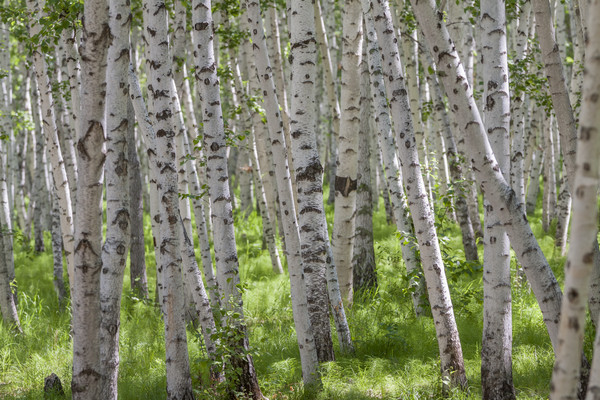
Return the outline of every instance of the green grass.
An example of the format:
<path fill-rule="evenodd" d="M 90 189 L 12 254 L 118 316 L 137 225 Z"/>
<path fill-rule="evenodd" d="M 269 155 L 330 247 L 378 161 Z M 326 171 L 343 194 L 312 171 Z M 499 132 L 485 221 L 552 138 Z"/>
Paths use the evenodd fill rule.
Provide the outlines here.
<path fill-rule="evenodd" d="M 242 281 L 247 284 L 244 300 L 245 313 L 257 372 L 263 392 L 269 399 L 346 400 L 389 399 L 436 399 L 443 396 L 435 332 L 431 317 L 416 318 L 413 313 L 399 242 L 394 229 L 386 224 L 383 205 L 373 217 L 379 287 L 376 291 L 356 294 L 355 304 L 346 311 L 356 351 L 353 355 L 341 355 L 335 342 L 337 360 L 322 365 L 323 389 L 319 392 L 304 392 L 301 381 L 301 371 L 292 315 L 287 274 L 277 276 L 272 273 L 268 252 L 263 249 L 260 218 L 254 213 L 246 220 L 236 218 L 236 231 Z M 38 255 L 25 251 L 17 242 L 16 273 L 19 291 L 19 312 L 24 334 L 18 335 L 0 323 L 0 399 L 42 399 L 43 378 L 53 372 L 61 377 L 66 393 L 70 397 L 71 359 L 70 320 L 68 312 L 59 312 L 52 285 L 52 257 L 50 251 Z M 163 399 L 165 395 L 164 329 L 158 309 L 152 301 L 144 302 L 132 296 L 129 290 L 129 272 L 126 270 L 121 321 L 121 357 L 119 391 L 121 399 Z M 464 354 L 469 387 L 467 392 L 452 391 L 449 396 L 454 399 L 476 399 L 481 397 L 480 366 L 482 296 L 480 267 L 464 265 L 459 227 L 445 225 L 440 231 L 447 272 Z M 538 306 L 526 283 L 513 274 L 513 375 L 518 399 L 547 399 L 553 360 L 553 354 Z M 207 359 L 197 332 L 191 326 L 188 331 L 189 347 L 194 385 L 199 391 L 206 386 Z M 562 280 L 564 259 L 553 250 L 552 234 L 541 231 L 540 216 L 532 217 L 534 231 L 557 276 Z M 147 223 L 147 257 L 149 286 L 152 293 L 155 283 L 154 254 L 150 244 L 150 231 Z M 593 333 L 589 328 L 586 337 L 586 350 L 590 356 Z M 331 223 L 333 210 L 329 206 L 326 212 Z M 46 237 L 47 250 L 51 246 Z"/>

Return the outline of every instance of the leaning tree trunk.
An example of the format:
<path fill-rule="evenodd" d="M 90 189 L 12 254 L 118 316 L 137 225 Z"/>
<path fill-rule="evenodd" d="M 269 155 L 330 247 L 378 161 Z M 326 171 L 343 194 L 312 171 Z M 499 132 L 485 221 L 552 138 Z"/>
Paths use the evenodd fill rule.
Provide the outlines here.
<path fill-rule="evenodd" d="M 558 283 L 533 234 L 523 210 L 512 190 L 503 177 L 486 136 L 482 122 L 463 68 L 449 35 L 441 11 L 437 10 L 435 4 L 432 0 L 413 2 L 413 7 L 418 22 L 424 32 L 429 47 L 436 62 L 440 68 L 439 74 L 441 78 L 452 109 L 460 126 L 464 131 L 465 139 L 463 144 L 468 155 L 470 154 L 477 180 L 492 206 L 500 216 L 500 220 L 506 228 L 511 243 L 519 261 L 524 269 L 540 307 L 554 348 L 558 347 L 557 336 L 559 315 L 562 295 Z"/>
<path fill-rule="evenodd" d="M 532 162 L 531 174 L 530 176 L 526 199 L 526 213 L 529 215 L 533 215 L 536 209 L 537 204 L 537 200 L 539 193 L 540 184 L 539 180 L 542 167 L 543 163 L 543 151 L 540 149 L 535 149 Z"/>
<path fill-rule="evenodd" d="M 455 385 L 463 387 L 467 384 L 461 346 L 457 328 L 437 235 L 434 224 L 434 218 L 421 173 L 406 91 L 403 80 L 396 36 L 393 27 L 390 10 L 387 0 L 379 0 L 372 3 L 378 37 L 384 59 L 383 70 L 386 81 L 386 88 L 397 135 L 403 142 L 397 143 L 407 195 L 417 238 L 432 312 L 435 323 L 441 362 L 441 368 L 444 379 L 449 379 Z"/>
<path fill-rule="evenodd" d="M 251 127 L 252 117 L 259 117 L 251 114 L 248 107 L 247 99 L 244 92 L 242 78 L 240 69 L 233 55 L 233 49 L 229 49 L 233 73 L 233 78 L 235 86 L 235 92 L 238 98 L 238 102 L 241 106 L 242 114 L 240 117 L 240 125 L 243 132 L 250 132 L 247 139 L 249 159 L 252 165 L 251 168 L 255 185 L 255 192 L 262 221 L 263 235 L 263 243 L 266 243 L 269 253 L 274 273 L 280 274 L 284 272 L 275 240 L 275 233 L 273 221 L 276 216 L 271 216 L 270 210 L 274 211 L 274 207 L 268 204 L 267 193 L 264 183 L 267 180 L 268 190 L 272 190 L 272 177 L 263 176 L 258 156 L 257 143 Z M 249 78 L 256 86 L 260 85 L 259 79 L 254 68 L 250 68 L 251 72 Z M 256 56 L 261 56 L 263 47 L 259 45 L 252 46 L 252 50 L 257 52 Z M 256 132 L 260 132 L 261 140 L 266 141 L 266 135 L 264 130 L 255 129 Z M 262 83 L 267 86 L 267 95 L 270 91 L 275 96 L 275 92 L 271 91 L 269 87 L 270 82 L 267 80 Z M 259 28 L 258 26 L 256 35 L 259 43 L 264 44 L 259 37 Z M 272 101 L 271 106 L 276 105 L 277 101 Z M 250 47 L 248 42 L 244 48 Z M 266 113 L 272 117 L 273 113 Z M 279 106 L 274 110 L 278 112 Z M 251 9 L 253 7 L 245 6 Z"/>
<path fill-rule="evenodd" d="M 175 134 L 174 143 L 176 151 L 176 163 L 178 167 L 177 191 L 179 196 L 179 213 L 180 223 L 178 228 L 180 237 L 180 247 L 183 258 L 183 283 L 186 295 L 190 297 L 190 301 L 193 305 L 193 320 L 198 320 L 201 328 L 207 353 L 212 360 L 216 360 L 216 342 L 213 336 L 216 332 L 216 325 L 208 296 L 206 292 L 195 254 L 193 243 L 190 237 L 192 230 L 191 211 L 189 201 L 188 176 L 185 164 L 192 164 L 192 160 L 186 160 L 187 151 L 186 140 L 187 135 L 180 104 L 175 85 L 175 81 L 171 78 L 172 86 L 172 108 L 174 112 L 172 119 Z M 219 377 L 221 372 L 215 368 L 214 373 Z"/>
<path fill-rule="evenodd" d="M 527 109 L 526 92 L 521 88 L 516 86 L 511 103 L 511 116 L 514 129 L 511 146 L 511 163 L 510 167 L 511 185 L 517 197 L 521 203 L 525 203 L 525 191 L 526 181 L 524 173 L 525 135 L 525 117 Z M 513 28 L 516 32 L 516 38 L 513 45 L 516 49 L 515 62 L 522 62 L 528 51 L 528 47 L 529 29 L 531 20 L 531 0 L 526 0 L 519 11 L 518 19 L 515 19 Z"/>
<path fill-rule="evenodd" d="M 549 0 L 531 0 L 535 19 L 535 25 L 543 62 L 545 74 L 548 80 L 549 90 L 552 100 L 553 109 L 556 116 L 560 137 L 561 147 L 570 187 L 574 187 L 573 183 L 575 166 L 575 151 L 577 135 L 574 115 L 567 88 L 567 81 L 564 74 L 559 48 L 556 42 L 555 31 L 550 4 Z"/>
<path fill-rule="evenodd" d="M 556 161 L 557 155 L 554 150 L 553 116 L 551 115 L 546 117 L 543 123 L 544 153 L 543 190 L 542 224 L 542 228 L 547 232 L 554 217 L 556 206 L 556 177 L 555 173 L 556 169 Z"/>
<path fill-rule="evenodd" d="M 464 174 L 462 169 L 459 155 L 457 150 L 456 141 L 451 130 L 449 118 L 446 109 L 442 91 L 437 76 L 434 75 L 432 80 L 435 97 L 434 108 L 438 118 L 441 120 L 441 128 L 444 134 L 448 163 L 449 161 L 449 173 L 453 182 L 456 195 L 454 196 L 455 202 L 456 214 L 461 231 L 466 261 L 478 261 L 478 251 L 475 238 L 474 228 L 470 218 L 468 206 L 466 198 L 468 189 L 464 181 Z M 427 52 L 427 59 L 433 64 L 431 57 Z"/>
<path fill-rule="evenodd" d="M 241 294 L 239 290 L 239 268 L 234 230 L 232 210 L 232 200 L 229 188 L 229 178 L 226 155 L 225 135 L 213 41 L 213 23 L 210 0 L 193 0 L 192 5 L 192 17 L 193 37 L 197 85 L 202 104 L 204 128 L 205 132 L 203 139 L 207 160 L 207 174 L 208 188 L 211 204 L 214 243 L 217 271 L 217 280 L 226 306 L 239 316 L 226 322 L 230 329 L 237 332 L 235 341 L 228 344 L 233 351 L 231 362 L 236 376 L 227 376 L 237 390 L 255 399 L 263 398 L 258 382 L 252 356 L 248 352 L 249 344 L 244 322 Z"/>
<path fill-rule="evenodd" d="M 82 43 L 80 49 L 82 57 L 82 70 L 80 131 L 77 140 L 77 164 L 79 168 L 77 199 L 77 210 L 75 221 L 75 232 L 74 273 L 71 281 L 72 293 L 73 333 L 73 378 L 71 386 L 74 399 L 100 398 L 102 369 L 100 358 L 100 328 L 101 324 L 100 301 L 100 278 L 102 270 L 102 207 L 103 169 L 106 155 L 104 149 L 106 125 L 105 106 L 106 60 L 110 37 L 108 27 L 108 5 L 105 1 L 93 0 L 85 3 L 84 8 Z"/>
<path fill-rule="evenodd" d="M 45 137 L 46 150 L 53 172 L 53 179 L 61 212 L 61 227 L 63 238 L 63 244 L 66 255 L 68 272 L 70 281 L 73 282 L 74 276 L 74 237 L 73 214 L 71 204 L 71 195 L 59 141 L 54 113 L 53 100 L 47 65 L 39 47 L 33 51 L 33 57 L 40 99 L 43 122 L 43 133 Z M 29 13 L 40 18 L 44 4 L 34 0 L 28 0 L 27 5 Z M 40 24 L 34 24 L 30 29 L 30 37 L 40 34 L 41 29 Z M 76 288 L 71 284 L 71 292 Z M 35 113 L 35 106 L 32 111 Z"/>
<path fill-rule="evenodd" d="M 396 148 L 383 77 L 382 62 L 374 23 L 372 9 L 367 9 L 365 1 L 362 8 L 365 12 L 365 24 L 368 41 L 368 59 L 370 71 L 371 90 L 378 135 L 378 142 L 382 155 L 385 174 L 393 215 L 397 229 L 402 235 L 401 245 L 402 255 L 408 276 L 411 276 L 410 283 L 413 306 L 416 315 L 420 316 L 425 313 L 426 295 L 423 281 L 419 275 L 420 267 L 416 252 L 416 245 L 412 223 L 406 198 L 402 185 L 402 175 L 396 153 Z"/>
<path fill-rule="evenodd" d="M 118 399 L 119 348 L 120 311 L 123 280 L 131 236 L 131 217 L 129 193 L 128 135 L 130 130 L 129 125 L 134 123 L 129 117 L 128 69 L 130 60 L 129 53 L 129 33 L 131 14 L 130 5 L 124 0 L 110 0 L 109 5 L 109 28 L 112 39 L 108 51 L 107 59 L 106 92 L 106 158 L 104 172 L 106 183 L 106 237 L 102 250 L 102 272 L 100 280 L 100 307 L 101 315 L 100 338 L 100 357 L 102 372 L 100 395 L 102 399 Z M 80 171 L 81 176 L 87 172 Z"/>
<path fill-rule="evenodd" d="M 597 194 L 600 178 L 600 160 L 597 156 L 600 152 L 600 113 L 598 113 L 598 104 L 600 97 L 600 25 L 596 22 L 600 15 L 600 1 L 590 1 L 590 25 L 586 47 L 584 87 L 579 133 L 577 145 L 573 203 L 573 216 L 568 257 L 565 266 L 565 298 L 562 305 L 555 365 L 553 371 L 550 399 L 573 399 L 577 397 L 582 355 L 586 313 L 586 306 L 589 290 L 589 280 L 594 264 L 594 254 L 598 247 L 597 236 L 598 231 L 597 222 L 598 215 Z M 599 349 L 596 344 L 588 389 L 588 399 L 596 399 L 600 390 L 598 376 L 599 361 L 598 356 Z"/>
<path fill-rule="evenodd" d="M 512 378 L 512 315 L 510 261 L 510 244 L 507 234 L 492 206 L 486 198 L 484 203 L 485 215 L 483 280 L 484 300 L 481 377 L 482 381 L 482 398 L 488 400 L 508 400 L 516 398 Z M 509 95 L 505 4 L 500 0 L 483 0 L 481 4 L 482 68 L 485 104 L 484 113 L 485 128 L 499 167 L 506 181 L 510 180 L 510 143 L 509 139 L 510 121 L 510 100 Z M 516 194 L 517 201 L 522 198 Z"/>

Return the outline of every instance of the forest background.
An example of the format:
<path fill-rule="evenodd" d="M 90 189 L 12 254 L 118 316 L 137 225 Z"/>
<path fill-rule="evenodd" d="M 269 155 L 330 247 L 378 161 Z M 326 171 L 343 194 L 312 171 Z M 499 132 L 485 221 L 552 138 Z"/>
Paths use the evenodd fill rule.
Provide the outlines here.
<path fill-rule="evenodd" d="M 600 253 L 597 237 L 599 158 L 600 38 L 598 1 L 436 2 L 291 0 L 288 4 L 199 0 L 191 1 L 4 1 L 0 10 L 1 127 L 0 156 L 0 290 L 2 361 L 0 394 L 8 398 L 64 397 L 80 399 L 165 398 L 171 399 L 272 398 L 546 398 L 595 398 L 600 390 L 600 352 L 592 352 L 600 307 Z M 47 377 L 43 396 L 41 384 L 52 371 L 68 386 L 62 389 Z"/>

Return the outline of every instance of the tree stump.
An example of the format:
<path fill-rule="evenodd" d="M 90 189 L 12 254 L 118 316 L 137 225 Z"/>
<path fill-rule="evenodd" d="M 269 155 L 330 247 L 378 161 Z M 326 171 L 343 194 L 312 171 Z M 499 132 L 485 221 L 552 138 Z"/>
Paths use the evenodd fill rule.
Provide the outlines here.
<path fill-rule="evenodd" d="M 46 377 L 44 381 L 44 399 L 52 398 L 50 396 L 57 395 L 64 396 L 64 392 L 60 378 L 54 373 Z"/>

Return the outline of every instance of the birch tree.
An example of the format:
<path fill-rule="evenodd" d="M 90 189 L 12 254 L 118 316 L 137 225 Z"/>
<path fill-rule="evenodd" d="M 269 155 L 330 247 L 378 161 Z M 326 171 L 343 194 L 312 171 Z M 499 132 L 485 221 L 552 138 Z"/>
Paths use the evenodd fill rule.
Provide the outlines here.
<path fill-rule="evenodd" d="M 600 115 L 597 110 L 600 97 L 600 29 L 598 23 L 590 23 L 586 46 L 583 93 L 579 132 L 577 143 L 573 204 L 573 219 L 571 228 L 570 245 L 565 268 L 565 297 L 562 305 L 558 339 L 559 343 L 552 378 L 550 399 L 571 399 L 577 397 L 582 355 L 586 305 L 589 292 L 589 278 L 592 272 L 594 263 L 594 254 L 598 247 L 597 238 L 598 229 L 597 224 L 597 193 L 600 180 L 600 160 L 598 156 L 600 149 L 599 131 L 600 127 Z M 596 344 L 587 395 L 587 399 L 596 398 L 599 389 L 598 370 L 598 345 Z M 600 1 L 589 1 L 590 13 L 589 22 L 600 16 Z"/>
<path fill-rule="evenodd" d="M 448 379 L 457 386 L 466 386 L 466 379 L 462 351 L 451 300 L 434 223 L 434 218 L 422 177 L 411 119 L 407 94 L 401 69 L 397 40 L 393 27 L 389 5 L 386 0 L 379 0 L 372 4 L 375 22 L 380 45 L 382 49 L 383 70 L 386 81 L 386 91 L 395 125 L 396 135 L 399 139 L 398 148 L 409 206 L 412 214 L 416 237 L 418 242 L 432 312 L 435 323 L 441 362 L 442 376 Z"/>
<path fill-rule="evenodd" d="M 84 399 L 100 397 L 102 371 L 100 361 L 99 335 L 101 323 L 100 304 L 100 273 L 102 269 L 102 205 L 103 169 L 106 155 L 104 147 L 106 126 L 105 107 L 105 96 L 107 52 L 109 44 L 108 17 L 108 4 L 104 1 L 87 1 L 84 6 L 82 43 L 80 49 L 82 57 L 81 69 L 82 69 L 80 129 L 77 139 L 77 162 L 79 169 L 77 197 L 78 211 L 75 218 L 74 274 L 71 281 L 72 293 L 73 335 L 73 377 L 71 386 L 74 399 Z"/>
<path fill-rule="evenodd" d="M 61 214 L 61 227 L 63 238 L 63 244 L 66 255 L 69 278 L 73 283 L 74 275 L 74 240 L 73 213 L 71 205 L 71 195 L 59 141 L 54 112 L 52 91 L 47 66 L 39 45 L 33 49 L 33 59 L 41 107 L 41 111 L 46 149 L 53 172 L 53 181 L 56 188 Z M 27 0 L 27 6 L 29 13 L 37 18 L 42 18 L 41 11 L 45 3 L 34 0 Z M 35 38 L 39 37 L 41 30 L 41 26 L 34 22 L 30 28 L 30 37 Z"/>
<path fill-rule="evenodd" d="M 146 271 L 144 231 L 143 222 L 143 193 L 141 167 L 136 144 L 136 133 L 134 124 L 130 122 L 127 126 L 128 127 L 127 138 L 127 161 L 129 178 L 131 238 L 130 241 L 130 276 L 131 288 L 134 294 L 143 298 L 148 298 L 148 287 Z M 127 117 L 128 121 L 133 121 L 135 117 L 135 113 L 130 100 L 128 100 L 127 107 L 128 115 Z"/>
<path fill-rule="evenodd" d="M 150 110 L 155 122 L 156 135 L 151 144 L 155 153 L 158 192 L 157 219 L 159 234 L 157 245 L 160 250 L 159 264 L 156 270 L 162 285 L 159 291 L 160 301 L 164 313 L 165 325 L 165 338 L 167 366 L 167 398 L 175 400 L 193 398 L 185 327 L 183 289 L 181 265 L 181 237 L 178 200 L 177 181 L 176 154 L 174 138 L 172 97 L 175 89 L 173 84 L 169 53 L 170 49 L 168 37 L 167 11 L 163 3 L 152 3 L 146 0 L 143 4 L 145 38 L 147 43 L 146 52 L 146 70 L 148 74 L 147 84 L 150 101 Z"/>
<path fill-rule="evenodd" d="M 512 379 L 512 319 L 510 261 L 510 244 L 506 233 L 487 198 L 484 203 L 485 214 L 483 282 L 484 302 L 482 352 L 482 390 L 484 399 L 515 399 Z M 510 177 L 510 144 L 509 140 L 510 120 L 510 97 L 508 79 L 508 71 L 505 6 L 502 1 L 484 0 L 481 4 L 481 23 L 482 65 L 485 104 L 483 118 L 491 146 L 503 176 L 508 181 Z"/>
<path fill-rule="evenodd" d="M 405 193 L 402 184 L 402 175 L 396 151 L 396 143 L 393 132 L 386 92 L 382 67 L 382 61 L 379 49 L 372 8 L 367 8 L 367 4 L 363 1 L 363 9 L 365 17 L 365 25 L 368 41 L 368 61 L 371 74 L 370 78 L 372 102 L 374 108 L 379 148 L 381 150 L 384 169 L 393 215 L 397 230 L 404 236 L 401 245 L 403 259 L 408 275 L 417 276 L 420 268 L 416 252 L 416 243 L 414 237 L 414 232 Z M 413 307 L 417 316 L 424 314 L 424 290 L 423 283 L 416 277 L 411 280 Z"/>
<path fill-rule="evenodd" d="M 259 5 L 258 1 L 248 1 L 246 5 L 247 16 L 253 42 L 253 50 L 256 68 L 256 74 L 261 84 L 273 157 L 281 215 L 285 239 L 292 294 L 292 304 L 303 372 L 303 380 L 309 384 L 320 383 L 318 372 L 318 361 L 333 360 L 333 353 L 327 308 L 326 286 L 324 264 L 319 265 L 306 256 L 307 246 L 302 246 L 304 238 L 298 229 L 297 215 L 303 210 L 304 199 L 302 195 L 303 187 L 301 180 L 302 176 L 297 176 L 300 191 L 298 195 L 298 212 L 295 208 L 294 198 L 292 194 L 292 183 L 288 168 L 283 125 L 278 104 L 278 94 L 275 87 L 265 40 Z"/>
<path fill-rule="evenodd" d="M 7 223 L 7 217 L 10 218 L 10 214 L 7 209 L 8 207 L 8 190 L 6 182 L 6 169 L 1 160 L 0 162 L 0 256 L 0 291 L 0 309 L 4 322 L 13 326 L 16 330 L 21 331 L 20 324 L 14 297 L 11 286 L 10 268 L 14 268 L 14 264 L 12 242 L 12 234 Z M 5 146 L 5 143 L 0 142 L 0 146 Z"/>
<path fill-rule="evenodd" d="M 507 231 L 511 243 L 519 261 L 523 267 L 541 309 L 554 350 L 558 346 L 557 335 L 562 295 L 558 283 L 533 234 L 523 211 L 515 198 L 514 193 L 504 179 L 487 139 L 479 111 L 475 102 L 463 68 L 449 35 L 441 13 L 432 1 L 416 1 L 412 3 L 418 22 L 424 33 L 429 48 L 440 70 L 438 74 L 442 81 L 452 109 L 459 126 L 463 126 L 465 151 L 470 154 L 477 180 L 492 206 L 500 216 L 500 220 Z"/>
<path fill-rule="evenodd" d="M 322 201 L 323 180 L 322 176 L 323 170 L 319 153 L 318 138 L 314 119 L 317 97 L 314 79 L 307 79 L 299 82 L 292 77 L 300 76 L 318 77 L 313 67 L 316 63 L 313 44 L 315 40 L 313 20 L 315 21 L 317 37 L 322 54 L 322 61 L 325 68 L 325 81 L 328 88 L 328 99 L 333 115 L 338 115 L 337 122 L 334 116 L 333 131 L 329 138 L 331 143 L 336 141 L 335 136 L 339 129 L 339 111 L 332 72 L 329 63 L 326 59 L 329 49 L 323 45 L 327 43 L 324 35 L 325 29 L 323 25 L 318 2 L 314 4 L 313 11 L 308 10 L 306 2 L 296 2 L 291 9 L 301 14 L 291 25 L 291 40 L 295 37 L 299 42 L 291 61 L 292 79 L 292 107 L 293 117 L 291 129 L 296 133 L 292 137 L 293 156 L 303 161 L 301 166 L 295 165 L 300 193 L 304 203 L 299 202 L 299 215 L 302 238 L 306 238 L 304 255 L 313 262 L 317 260 L 316 255 L 322 252 L 322 246 L 307 246 L 307 243 L 323 243 L 326 253 L 325 258 L 328 296 L 342 353 L 352 353 L 354 349 L 348 324 L 338 278 L 337 268 L 335 263 Z M 335 190 L 330 190 L 328 204 L 333 199 Z M 330 147 L 331 152 L 336 150 Z"/>
<path fill-rule="evenodd" d="M 128 146 L 129 124 L 134 122 L 129 117 L 128 67 L 130 62 L 129 53 L 129 37 L 131 14 L 130 6 L 127 1 L 110 1 L 109 6 L 108 24 L 112 40 L 109 45 L 107 57 L 106 92 L 106 157 L 104 173 L 106 181 L 106 216 L 107 220 L 105 241 L 102 250 L 102 273 L 100 279 L 100 305 L 101 315 L 100 338 L 100 357 L 102 372 L 100 395 L 103 399 L 116 399 L 118 394 L 119 344 L 120 310 L 124 275 L 131 236 L 131 218 L 129 192 L 129 167 Z"/>
<path fill-rule="evenodd" d="M 210 0 L 193 0 L 192 5 L 192 18 L 194 54 L 198 92 L 202 103 L 203 119 L 205 133 L 203 139 L 207 160 L 207 178 L 211 203 L 214 244 L 218 283 L 224 298 L 225 306 L 235 311 L 237 318 L 228 320 L 230 328 L 240 333 L 230 345 L 235 349 L 231 362 L 237 376 L 230 376 L 236 389 L 255 399 L 263 398 L 257 379 L 252 357 L 248 352 L 248 340 L 245 329 L 241 295 L 239 291 L 239 282 L 238 261 L 233 222 L 231 195 L 229 189 L 229 179 L 227 163 L 224 125 L 218 79 L 216 73 L 215 53 L 213 45 L 213 23 Z"/>
<path fill-rule="evenodd" d="M 343 38 L 341 92 L 341 99 L 340 103 L 341 115 L 338 143 L 338 156 L 335 181 L 335 199 L 334 222 L 332 237 L 333 254 L 338 273 L 342 297 L 347 304 L 352 304 L 352 260 L 353 238 L 355 230 L 355 220 L 358 159 L 358 134 L 360 123 L 360 64 L 362 56 L 362 20 L 361 7 L 358 0 L 351 0 L 346 3 L 343 12 Z"/>
<path fill-rule="evenodd" d="M 369 137 L 371 133 L 369 125 L 371 110 L 369 92 L 369 70 L 366 58 L 363 53 L 363 59 L 361 63 L 361 75 L 360 124 L 358 152 L 359 159 L 366 161 L 357 173 L 357 206 L 355 242 L 353 253 L 353 291 L 356 292 L 362 289 L 372 289 L 377 287 L 377 276 L 375 272 L 375 257 L 373 243 L 373 226 L 371 181 L 370 166 L 368 161 L 371 157 L 369 142 Z"/>

